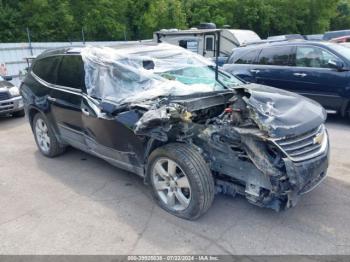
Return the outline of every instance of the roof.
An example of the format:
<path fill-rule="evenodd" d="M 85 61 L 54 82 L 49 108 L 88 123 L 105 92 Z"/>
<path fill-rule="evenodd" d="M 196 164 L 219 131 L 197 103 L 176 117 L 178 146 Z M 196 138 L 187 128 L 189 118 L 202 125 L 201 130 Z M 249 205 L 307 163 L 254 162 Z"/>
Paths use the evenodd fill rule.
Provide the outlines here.
<path fill-rule="evenodd" d="M 118 50 L 123 50 L 123 54 L 135 54 L 139 53 L 156 51 L 169 50 L 179 49 L 180 50 L 184 50 L 183 48 L 169 44 L 165 43 L 158 43 L 150 41 L 142 42 L 138 42 L 123 42 L 113 45 L 107 47 L 112 48 Z M 48 50 L 39 55 L 37 58 L 41 58 L 54 55 L 71 54 L 80 54 L 83 49 L 92 46 L 74 46 L 76 47 L 61 48 Z M 98 48 L 104 46 L 99 46 Z"/>
<path fill-rule="evenodd" d="M 235 48 L 233 49 L 237 49 L 260 48 L 272 46 L 282 46 L 299 44 L 308 45 L 327 46 L 332 44 L 326 41 L 310 41 L 298 39 L 295 40 L 277 41 L 268 42 L 270 41 L 268 41 L 262 40 L 261 42 L 257 42 L 245 45 L 246 46 L 243 46 Z"/>
<path fill-rule="evenodd" d="M 99 47 L 108 47 L 116 49 L 128 49 L 133 48 L 137 49 L 138 48 L 142 49 L 143 48 L 152 46 L 154 47 L 159 45 L 159 44 L 152 41 L 146 40 L 142 41 L 128 41 L 120 42 L 104 46 L 100 45 Z M 63 47 L 59 48 L 49 49 L 40 54 L 37 58 L 41 58 L 54 55 L 71 54 L 79 54 L 83 48 L 94 46 L 95 45 L 75 45 L 77 46 Z"/>
<path fill-rule="evenodd" d="M 178 30 L 174 31 L 170 30 L 162 30 L 155 32 L 156 34 L 167 35 L 176 35 L 193 34 L 199 34 L 210 33 L 222 31 L 222 29 L 190 29 L 186 30 Z"/>

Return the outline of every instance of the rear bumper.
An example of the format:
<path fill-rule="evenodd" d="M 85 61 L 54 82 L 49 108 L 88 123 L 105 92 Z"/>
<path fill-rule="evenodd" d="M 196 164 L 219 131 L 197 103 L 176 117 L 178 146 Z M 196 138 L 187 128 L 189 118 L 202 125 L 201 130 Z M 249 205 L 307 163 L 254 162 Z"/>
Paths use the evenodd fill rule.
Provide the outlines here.
<path fill-rule="evenodd" d="M 21 96 L 17 96 L 6 100 L 0 100 L 0 115 L 3 115 L 19 111 L 24 109 L 23 100 Z"/>

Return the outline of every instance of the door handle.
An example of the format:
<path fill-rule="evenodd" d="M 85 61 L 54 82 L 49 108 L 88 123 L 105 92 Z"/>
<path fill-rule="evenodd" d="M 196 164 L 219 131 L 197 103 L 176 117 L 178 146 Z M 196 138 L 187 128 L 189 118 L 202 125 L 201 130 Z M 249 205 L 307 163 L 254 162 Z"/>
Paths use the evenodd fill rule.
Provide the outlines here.
<path fill-rule="evenodd" d="M 85 108 L 82 108 L 82 113 L 87 116 L 91 115 L 90 114 L 89 111 Z"/>
<path fill-rule="evenodd" d="M 260 72 L 260 70 L 256 69 L 251 69 L 250 72 L 255 73 L 256 73 L 256 74 Z"/>
<path fill-rule="evenodd" d="M 304 77 L 308 75 L 305 73 L 293 73 L 293 75 L 299 77 Z"/>
<path fill-rule="evenodd" d="M 48 101 L 55 102 L 56 100 L 57 99 L 50 96 L 48 96 L 47 99 Z"/>

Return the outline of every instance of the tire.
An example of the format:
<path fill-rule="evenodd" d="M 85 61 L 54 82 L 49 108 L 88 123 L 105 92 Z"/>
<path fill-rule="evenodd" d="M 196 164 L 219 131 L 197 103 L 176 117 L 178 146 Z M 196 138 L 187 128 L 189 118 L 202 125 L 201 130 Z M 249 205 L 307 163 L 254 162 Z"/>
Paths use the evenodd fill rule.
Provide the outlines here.
<path fill-rule="evenodd" d="M 24 117 L 25 116 L 25 112 L 23 108 L 22 110 L 14 112 L 12 115 L 14 117 Z"/>
<path fill-rule="evenodd" d="M 202 215 L 208 210 L 212 203 L 214 198 L 214 180 L 207 164 L 201 155 L 193 148 L 186 144 L 176 143 L 172 143 L 156 149 L 149 156 L 147 173 L 152 189 L 152 193 L 158 205 L 168 212 L 178 217 L 190 220 L 198 219 Z M 175 201 L 173 198 L 175 194 Z M 163 170 L 167 172 L 165 174 Z M 185 178 L 187 178 L 187 183 Z"/>
<path fill-rule="evenodd" d="M 33 131 L 36 143 L 40 151 L 44 156 L 52 158 L 57 156 L 61 154 L 65 151 L 65 146 L 59 143 L 52 129 L 52 128 L 46 119 L 41 113 L 37 113 L 34 117 L 32 127 L 33 127 Z"/>

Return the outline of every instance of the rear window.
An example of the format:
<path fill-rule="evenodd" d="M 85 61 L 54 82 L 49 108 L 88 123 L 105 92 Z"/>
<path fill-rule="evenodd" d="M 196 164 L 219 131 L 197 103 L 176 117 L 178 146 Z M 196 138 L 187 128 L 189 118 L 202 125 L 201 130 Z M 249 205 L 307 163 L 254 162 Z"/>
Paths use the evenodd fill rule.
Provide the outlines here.
<path fill-rule="evenodd" d="M 82 90 L 81 89 L 86 85 L 84 85 L 85 81 L 84 82 L 85 74 L 84 67 L 82 59 L 80 55 L 67 55 L 62 58 L 61 64 L 58 72 L 57 79 L 57 85 L 73 88 Z"/>
<path fill-rule="evenodd" d="M 36 61 L 34 64 L 32 69 L 35 75 L 39 76 L 42 79 L 49 83 L 55 83 L 56 74 L 56 70 L 59 64 L 60 58 L 59 56 L 53 56 L 51 57 L 47 57 Z"/>
<path fill-rule="evenodd" d="M 292 56 L 292 47 L 288 46 L 276 46 L 272 47 L 265 48 L 260 52 L 258 63 L 264 65 L 273 65 L 286 66 L 290 65 L 290 61 Z"/>
<path fill-rule="evenodd" d="M 254 64 L 257 56 L 260 50 L 252 50 L 248 52 L 239 57 L 234 63 L 237 64 Z"/>

